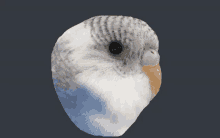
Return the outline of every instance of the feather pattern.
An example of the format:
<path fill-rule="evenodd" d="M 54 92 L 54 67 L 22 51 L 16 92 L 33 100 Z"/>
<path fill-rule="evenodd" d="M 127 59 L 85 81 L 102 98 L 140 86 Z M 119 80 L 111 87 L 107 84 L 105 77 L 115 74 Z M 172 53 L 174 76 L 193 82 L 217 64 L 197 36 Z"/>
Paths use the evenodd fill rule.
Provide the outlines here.
<path fill-rule="evenodd" d="M 85 121 L 84 124 L 88 122 L 88 126 L 78 126 L 79 128 L 83 128 L 89 127 L 87 132 L 97 134 L 97 135 L 116 136 L 122 135 L 133 123 L 144 108 L 148 105 L 150 101 L 155 95 L 151 90 L 150 80 L 144 73 L 142 70 L 142 63 L 150 63 L 147 59 L 146 52 L 152 49 L 157 53 L 159 46 L 159 41 L 154 31 L 149 27 L 147 23 L 139 19 L 127 16 L 111 16 L 106 15 L 102 16 L 96 16 L 74 26 L 67 30 L 62 36 L 58 38 L 51 55 L 51 67 L 54 84 L 56 90 L 59 98 L 64 107 L 65 110 L 73 122 L 79 125 L 84 125 L 77 122 L 78 113 L 83 114 L 79 119 Z M 108 49 L 110 42 L 119 42 L 123 45 L 124 49 L 119 56 L 114 56 L 109 53 Z M 94 95 L 98 99 L 102 100 L 101 110 L 95 107 L 83 98 L 84 97 L 83 93 L 87 95 L 91 100 L 98 104 L 97 100 L 94 100 Z M 77 102 L 82 103 L 82 107 L 71 108 L 71 104 L 76 105 Z M 100 132 L 90 132 L 90 127 L 94 129 L 99 128 Z M 93 117 L 93 121 L 87 122 L 89 117 Z M 159 63 L 159 58 L 156 60 L 151 60 L 154 62 Z M 78 98 L 74 101 L 79 95 L 82 99 Z M 107 123 L 100 124 L 104 121 Z M 97 123 L 94 128 L 94 123 Z M 92 92 L 93 97 L 90 96 Z"/>

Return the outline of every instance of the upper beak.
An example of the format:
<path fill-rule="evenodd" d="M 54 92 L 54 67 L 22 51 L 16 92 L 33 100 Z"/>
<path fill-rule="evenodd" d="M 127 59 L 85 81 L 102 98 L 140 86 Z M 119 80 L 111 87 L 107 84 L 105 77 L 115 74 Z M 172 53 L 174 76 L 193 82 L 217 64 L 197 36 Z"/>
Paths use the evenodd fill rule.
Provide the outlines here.
<path fill-rule="evenodd" d="M 161 69 L 159 63 L 157 65 L 153 66 L 152 65 L 144 66 L 142 67 L 142 71 L 146 73 L 145 74 L 149 77 L 150 81 L 151 89 L 153 95 L 154 95 L 155 97 L 158 92 L 160 88 L 161 84 L 161 77 L 162 79 L 161 73 Z"/>

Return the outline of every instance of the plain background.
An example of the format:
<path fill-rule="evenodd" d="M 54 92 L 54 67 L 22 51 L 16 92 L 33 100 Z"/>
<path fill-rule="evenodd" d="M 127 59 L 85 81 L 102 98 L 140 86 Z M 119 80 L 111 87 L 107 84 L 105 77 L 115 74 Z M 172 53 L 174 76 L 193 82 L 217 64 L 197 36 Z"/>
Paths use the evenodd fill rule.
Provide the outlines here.
<path fill-rule="evenodd" d="M 220 137 L 219 130 L 220 117 L 219 108 L 219 82 L 220 72 L 219 55 L 220 47 L 219 43 L 220 19 L 220 10 L 218 0 L 170 0 L 152 1 L 145 0 L 141 1 L 117 0 L 119 1 L 95 0 L 85 1 L 67 0 L 49 0 L 1 0 L 0 5 L 0 72 L 1 100 L 0 124 L 1 128 L 0 133 L 0 138 L 12 138 L 16 137 L 29 138 L 79 138 L 94 137 L 81 131 L 71 122 L 60 103 L 53 86 L 51 70 L 51 53 L 58 38 L 69 28 L 91 17 L 98 15 L 118 15 L 131 16 L 143 20 L 149 24 L 159 37 L 162 74 L 162 85 L 159 93 L 144 110 L 136 121 L 122 137 L 129 138 L 159 138 L 163 137 L 172 138 L 215 138 Z"/>

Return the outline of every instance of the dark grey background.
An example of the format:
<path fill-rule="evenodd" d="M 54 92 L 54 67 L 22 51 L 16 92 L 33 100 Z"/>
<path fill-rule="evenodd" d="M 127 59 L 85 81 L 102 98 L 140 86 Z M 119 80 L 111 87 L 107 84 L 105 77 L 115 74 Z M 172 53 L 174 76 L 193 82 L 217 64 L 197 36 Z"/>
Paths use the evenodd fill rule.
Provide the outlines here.
<path fill-rule="evenodd" d="M 70 138 L 93 137 L 79 130 L 70 120 L 64 111 L 60 103 L 53 87 L 51 69 L 51 52 L 58 37 L 71 27 L 91 17 L 98 15 L 119 15 L 132 16 L 146 21 L 158 35 L 160 42 L 160 47 L 159 52 L 161 56 L 162 80 L 162 85 L 159 93 L 142 113 L 137 120 L 122 137 L 159 138 L 163 137 L 172 138 L 216 138 L 220 136 L 219 131 L 220 116 L 219 109 L 219 79 L 220 75 L 219 52 L 220 10 L 218 0 L 193 0 L 172 0 L 150 1 L 146 0 L 140 1 L 127 1 L 123 0 L 118 1 L 94 0 L 87 1 L 65 0 L 16 0 L 12 1 L 8 0 L 1 0 L 0 5 L 0 59 L 1 111 L 0 113 L 1 119 L 0 123 L 1 127 L 0 138 L 12 138 L 16 137 L 29 138 Z"/>

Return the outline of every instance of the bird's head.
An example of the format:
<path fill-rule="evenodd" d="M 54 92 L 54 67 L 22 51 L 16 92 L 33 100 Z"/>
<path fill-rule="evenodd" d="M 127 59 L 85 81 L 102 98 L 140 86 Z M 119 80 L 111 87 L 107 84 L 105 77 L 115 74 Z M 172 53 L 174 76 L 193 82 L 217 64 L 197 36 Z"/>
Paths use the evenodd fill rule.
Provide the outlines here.
<path fill-rule="evenodd" d="M 159 90 L 161 82 L 161 72 L 159 63 L 160 57 L 158 52 L 159 48 L 159 43 L 158 38 L 154 31 L 144 21 L 132 17 L 122 16 L 95 16 L 67 30 L 58 40 L 52 53 L 52 68 L 53 78 L 57 80 L 56 87 L 62 88 L 68 90 L 70 89 L 74 92 L 77 88 L 86 87 L 94 95 L 102 100 L 105 104 L 106 109 L 104 114 L 116 114 L 119 121 L 120 120 L 129 120 L 126 126 L 134 122 L 134 121 L 142 110 L 146 107 Z M 106 115 L 104 118 L 108 118 Z"/>

